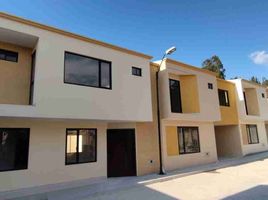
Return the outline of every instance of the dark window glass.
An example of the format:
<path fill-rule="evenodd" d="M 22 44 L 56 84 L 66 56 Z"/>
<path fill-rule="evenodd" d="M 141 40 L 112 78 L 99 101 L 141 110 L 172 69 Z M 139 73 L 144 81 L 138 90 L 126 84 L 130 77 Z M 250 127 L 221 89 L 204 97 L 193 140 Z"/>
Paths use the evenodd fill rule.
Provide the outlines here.
<path fill-rule="evenodd" d="M 200 148 L 199 137 L 198 127 L 178 127 L 179 149 L 180 154 L 195 153 L 196 153 L 200 152 Z"/>
<path fill-rule="evenodd" d="M 265 98 L 265 94 L 263 92 L 262 94 L 262 98 Z"/>
<path fill-rule="evenodd" d="M 18 62 L 18 53 L 16 52 L 6 50 L 2 49 L 0 49 L 0 59 L 3 60 L 14 62 Z"/>
<path fill-rule="evenodd" d="M 142 76 L 142 69 L 141 68 L 133 67 L 132 68 L 132 75 L 138 76 Z"/>
<path fill-rule="evenodd" d="M 111 62 L 99 60 L 99 59 L 92 58 L 75 54 L 67 52 L 65 52 L 65 69 L 64 82 L 74 84 L 88 86 L 103 88 L 111 89 Z"/>
<path fill-rule="evenodd" d="M 247 93 L 243 92 L 244 102 L 246 113 L 247 116 L 248 114 L 248 110 L 247 103 L 246 94 Z"/>
<path fill-rule="evenodd" d="M 219 102 L 221 106 L 230 106 L 228 92 L 229 91 L 225 90 L 218 89 L 218 92 Z"/>
<path fill-rule="evenodd" d="M 169 79 L 170 94 L 171 108 L 171 112 L 178 113 L 182 113 L 181 99 L 180 86 L 180 82 L 176 80 Z"/>
<path fill-rule="evenodd" d="M 212 83 L 208 83 L 208 89 L 213 89 L 213 84 Z"/>
<path fill-rule="evenodd" d="M 79 163 L 96 162 L 97 135 L 95 134 L 97 133 L 96 129 L 67 129 L 66 150 L 66 164 L 75 164 Z"/>
<path fill-rule="evenodd" d="M 257 129 L 257 125 L 246 125 L 247 132 L 248 142 L 250 144 L 255 144 L 259 143 L 258 133 Z"/>
<path fill-rule="evenodd" d="M 0 171 L 17 170 L 23 169 L 27 169 L 28 165 L 28 161 L 29 141 L 29 135 L 30 129 L 24 128 L 19 129 L 13 128 L 0 128 Z"/>
<path fill-rule="evenodd" d="M 30 88 L 29 103 L 29 105 L 32 105 L 33 103 L 33 98 L 34 88 L 35 72 L 36 55 L 36 53 L 35 51 L 32 55 L 31 69 L 31 73 Z"/>

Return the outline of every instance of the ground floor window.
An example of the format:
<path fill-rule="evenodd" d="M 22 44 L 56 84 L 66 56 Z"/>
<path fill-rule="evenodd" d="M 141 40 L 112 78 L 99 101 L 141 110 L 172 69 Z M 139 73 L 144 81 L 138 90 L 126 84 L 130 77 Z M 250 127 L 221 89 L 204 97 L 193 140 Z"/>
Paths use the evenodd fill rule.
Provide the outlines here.
<path fill-rule="evenodd" d="M 29 140 L 29 137 L 30 129 L 26 128 L 0 128 L 0 171 L 16 170 L 27 169 L 28 165 Z"/>
<path fill-rule="evenodd" d="M 257 125 L 246 125 L 247 133 L 248 140 L 248 144 L 255 144 L 259 143 L 258 133 L 257 129 Z"/>
<path fill-rule="evenodd" d="M 66 132 L 66 165 L 71 164 L 85 163 L 92 162 L 96 162 L 97 136 L 97 129 L 67 129 Z"/>
<path fill-rule="evenodd" d="M 200 148 L 199 135 L 198 127 L 178 127 L 179 149 L 179 153 L 182 154 L 196 153 L 200 152 Z"/>

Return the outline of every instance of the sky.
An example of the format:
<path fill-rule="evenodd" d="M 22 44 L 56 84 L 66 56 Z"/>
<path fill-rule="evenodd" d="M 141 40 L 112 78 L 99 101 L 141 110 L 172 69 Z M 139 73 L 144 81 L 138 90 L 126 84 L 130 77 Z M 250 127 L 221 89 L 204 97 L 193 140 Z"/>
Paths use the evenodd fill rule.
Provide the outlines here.
<path fill-rule="evenodd" d="M 153 60 L 160 60 L 165 50 L 172 46 L 176 46 L 177 51 L 172 54 L 170 58 L 196 66 L 200 67 L 205 59 L 209 58 L 214 55 L 219 56 L 226 70 L 227 78 L 240 77 L 248 79 L 252 76 L 256 76 L 260 79 L 264 77 L 268 78 L 268 0 L 262 0 L 255 1 L 251 0 L 139 0 L 63 0 L 1 0 L 1 11 L 78 34 L 113 44 L 153 56 Z"/>

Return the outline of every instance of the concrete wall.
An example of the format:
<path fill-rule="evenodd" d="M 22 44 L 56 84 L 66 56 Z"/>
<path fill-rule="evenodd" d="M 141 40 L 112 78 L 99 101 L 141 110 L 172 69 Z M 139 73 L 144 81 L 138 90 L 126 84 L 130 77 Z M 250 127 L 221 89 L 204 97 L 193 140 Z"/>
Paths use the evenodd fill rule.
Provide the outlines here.
<path fill-rule="evenodd" d="M 29 101 L 30 87 L 31 63 L 31 55 L 32 51 L 31 49 L 0 42 L 0 49 L 2 49 L 17 52 L 18 54 L 18 62 L 4 61 L 6 60 L 0 60 L 0 104 L 11 104 L 28 105 Z"/>
<path fill-rule="evenodd" d="M 259 116 L 260 114 L 260 108 L 258 103 L 258 99 L 257 92 L 255 88 L 244 88 L 245 95 L 246 99 L 246 103 L 248 112 L 248 115 L 255 115 Z"/>
<path fill-rule="evenodd" d="M 45 30 L 37 28 L 6 19 L 0 18 L 1 27 L 10 30 L 20 32 L 38 37 L 38 43 L 36 49 L 36 63 L 34 97 L 34 107 L 15 111 L 9 107 L 1 105 L 0 107 L 2 116 L 14 116 L 58 118 L 64 118 L 102 120 L 146 121 L 152 121 L 151 87 L 150 80 L 150 71 L 149 58 L 139 56 L 120 51 L 100 45 L 95 44 Z M 112 90 L 81 86 L 68 84 L 64 84 L 64 51 L 73 52 L 79 54 L 105 60 L 112 62 Z M 132 66 L 139 67 L 142 69 L 142 77 L 132 75 Z"/>
<path fill-rule="evenodd" d="M 164 166 L 167 171 L 173 170 L 190 166 L 212 163 L 217 161 L 217 154 L 215 136 L 214 131 L 214 127 L 213 123 L 189 122 L 175 121 L 171 121 L 162 120 L 162 124 L 163 154 Z M 173 132 L 173 137 L 167 136 L 168 132 L 166 131 L 170 131 L 170 127 L 174 127 L 175 131 L 177 126 L 198 126 L 199 130 L 200 149 L 200 153 L 184 154 L 180 155 L 176 146 L 178 145 L 178 141 L 176 141 L 176 136 Z M 171 148 L 174 150 L 172 155 L 167 151 L 172 147 L 167 147 L 168 143 L 175 146 Z M 168 127 L 169 130 L 165 129 Z"/>
<path fill-rule="evenodd" d="M 237 125 L 230 125 L 228 126 L 216 126 L 215 129 L 216 142 L 217 150 L 218 157 L 233 157 L 242 156 L 242 147 L 240 137 L 240 133 L 239 126 Z"/>

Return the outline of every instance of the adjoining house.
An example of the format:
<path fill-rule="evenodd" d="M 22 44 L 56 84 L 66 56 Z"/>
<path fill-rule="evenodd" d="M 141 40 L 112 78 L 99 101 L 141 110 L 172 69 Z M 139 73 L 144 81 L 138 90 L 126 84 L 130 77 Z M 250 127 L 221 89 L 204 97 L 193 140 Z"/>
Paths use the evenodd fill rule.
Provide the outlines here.
<path fill-rule="evenodd" d="M 0 126 L 0 191 L 6 191 L 10 190 L 79 180 L 83 179 L 141 175 L 159 171 L 158 135 L 155 120 L 152 111 L 152 105 L 150 63 L 150 56 L 102 42 L 87 38 L 3 13 L 0 13 Z"/>
<path fill-rule="evenodd" d="M 195 67 L 176 61 L 167 58 L 160 66 L 159 62 L 153 63 L 160 68 L 159 75 L 159 93 L 160 103 L 162 144 L 163 148 L 162 152 L 164 169 L 168 171 L 189 166 L 215 162 L 217 161 L 217 155 L 214 128 L 214 122 L 220 120 L 220 116 L 218 100 L 217 83 L 215 73 Z"/>

